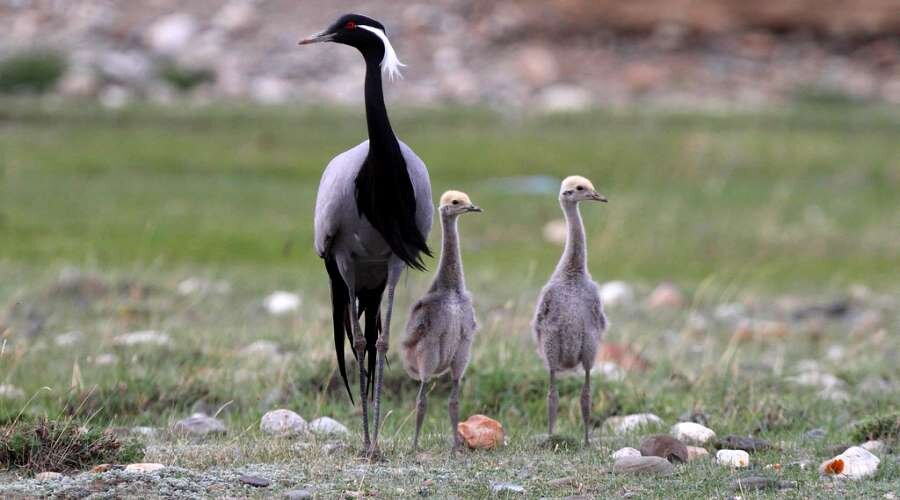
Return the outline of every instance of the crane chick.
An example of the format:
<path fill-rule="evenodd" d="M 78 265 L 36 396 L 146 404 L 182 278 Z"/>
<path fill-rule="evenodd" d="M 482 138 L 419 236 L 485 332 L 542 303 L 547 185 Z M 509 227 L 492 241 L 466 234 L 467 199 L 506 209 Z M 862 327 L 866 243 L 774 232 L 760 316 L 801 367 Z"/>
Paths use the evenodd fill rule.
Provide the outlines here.
<path fill-rule="evenodd" d="M 457 220 L 459 215 L 471 212 L 482 212 L 480 208 L 474 205 L 466 194 L 458 191 L 447 191 L 441 196 L 439 209 L 442 223 L 443 241 L 440 262 L 436 276 L 426 295 L 413 305 L 407 327 L 407 336 L 402 345 L 404 365 L 411 378 L 421 381 L 417 398 L 415 431 L 413 449 L 418 451 L 418 441 L 426 410 L 426 384 L 433 377 L 438 376 L 449 370 L 452 378 L 452 387 L 448 407 L 453 435 L 453 450 L 459 449 L 461 442 L 456 430 L 459 422 L 458 401 L 460 380 L 469 362 L 470 348 L 477 328 L 471 294 L 466 290 L 460 253 Z"/>
<path fill-rule="evenodd" d="M 589 180 L 580 176 L 569 176 L 562 182 L 559 197 L 559 201 L 567 222 L 567 238 L 564 252 L 551 278 L 543 288 L 538 299 L 533 324 L 533 331 L 539 354 L 549 372 L 548 410 L 549 432 L 553 436 L 556 422 L 558 406 L 558 393 L 556 385 L 556 375 L 561 371 L 576 369 L 580 365 L 584 369 L 585 377 L 580 400 L 584 431 L 584 444 L 589 445 L 591 399 L 590 376 L 598 346 L 607 327 L 607 323 L 596 283 L 592 279 L 587 269 L 585 232 L 579 209 L 580 201 L 608 201 L 605 197 L 597 192 Z"/>

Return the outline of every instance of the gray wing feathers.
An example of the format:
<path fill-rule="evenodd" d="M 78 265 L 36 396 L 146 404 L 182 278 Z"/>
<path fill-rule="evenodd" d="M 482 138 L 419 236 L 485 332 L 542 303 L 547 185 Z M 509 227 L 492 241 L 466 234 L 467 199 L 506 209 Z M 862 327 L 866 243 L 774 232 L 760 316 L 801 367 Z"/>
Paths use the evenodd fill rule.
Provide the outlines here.
<path fill-rule="evenodd" d="M 314 224 L 315 232 L 315 249 L 320 258 L 330 251 L 330 246 L 341 231 L 358 233 L 363 224 L 368 225 L 368 222 L 360 219 L 355 197 L 355 179 L 368 153 L 369 144 L 367 140 L 335 157 L 328 165 L 322 175 L 316 201 Z M 416 224 L 426 237 L 430 233 L 433 217 L 432 196 L 427 168 L 420 158 L 404 143 L 400 142 L 401 150 L 404 156 L 416 199 Z"/>

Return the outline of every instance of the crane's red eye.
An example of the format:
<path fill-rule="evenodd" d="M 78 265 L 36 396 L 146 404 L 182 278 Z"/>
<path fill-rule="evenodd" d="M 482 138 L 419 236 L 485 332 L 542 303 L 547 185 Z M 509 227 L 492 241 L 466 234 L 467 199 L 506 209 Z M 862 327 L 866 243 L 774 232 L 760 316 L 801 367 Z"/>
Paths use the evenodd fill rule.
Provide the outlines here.
<path fill-rule="evenodd" d="M 358 26 L 357 25 L 356 23 L 352 21 L 348 21 L 345 25 L 345 28 L 348 29 L 354 29 Z"/>

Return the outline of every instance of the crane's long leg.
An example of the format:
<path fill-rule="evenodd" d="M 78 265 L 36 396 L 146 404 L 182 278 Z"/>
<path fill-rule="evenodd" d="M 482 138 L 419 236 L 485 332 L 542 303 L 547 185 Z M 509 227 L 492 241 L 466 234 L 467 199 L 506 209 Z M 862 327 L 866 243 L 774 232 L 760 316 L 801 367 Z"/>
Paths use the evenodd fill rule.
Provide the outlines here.
<path fill-rule="evenodd" d="M 461 441 L 458 430 L 459 418 L 459 401 L 460 379 L 454 376 L 452 383 L 452 387 L 448 404 L 448 411 L 451 424 L 451 429 L 453 437 L 453 444 L 452 451 L 455 452 L 461 448 Z"/>
<path fill-rule="evenodd" d="M 359 371 L 360 385 L 360 398 L 362 407 L 363 445 L 363 453 L 368 452 L 371 444 L 368 423 L 367 375 L 365 370 L 366 340 L 360 331 L 358 316 L 357 298 L 355 288 L 355 277 L 353 263 L 339 254 L 336 259 L 340 271 L 348 290 L 350 316 L 349 320 L 353 347 L 357 354 L 357 363 Z"/>
<path fill-rule="evenodd" d="M 548 413 L 549 435 L 553 435 L 555 429 L 557 417 L 558 403 L 558 391 L 556 385 L 556 371 L 552 368 L 550 372 L 548 396 Z"/>
<path fill-rule="evenodd" d="M 591 375 L 590 370 L 585 364 L 585 380 L 582 388 L 580 404 L 581 402 L 581 410 L 584 427 L 584 443 L 585 447 L 589 446 L 590 433 L 591 403 L 591 398 L 590 379 Z"/>
<path fill-rule="evenodd" d="M 376 342 L 376 369 L 374 387 L 374 438 L 371 451 L 373 454 L 377 451 L 381 412 L 381 399 L 385 358 L 388 350 L 395 289 L 405 265 L 399 258 L 392 257 L 388 265 L 387 290 L 387 302 L 382 330 Z"/>
<path fill-rule="evenodd" d="M 423 376 L 417 396 L 416 415 L 416 425 L 413 444 L 413 451 L 415 452 L 419 450 L 418 443 L 421 429 L 427 409 L 427 397 L 426 388 L 427 380 Z"/>
<path fill-rule="evenodd" d="M 368 406 L 368 396 L 367 392 L 368 388 L 365 358 L 366 354 L 366 340 L 359 330 L 358 316 L 356 298 L 356 294 L 351 291 L 350 295 L 351 325 L 352 333 L 354 341 L 354 348 L 357 354 L 360 384 L 360 397 L 362 413 L 362 422 L 364 439 L 363 448 L 364 453 L 368 452 L 371 446 L 369 429 Z"/>

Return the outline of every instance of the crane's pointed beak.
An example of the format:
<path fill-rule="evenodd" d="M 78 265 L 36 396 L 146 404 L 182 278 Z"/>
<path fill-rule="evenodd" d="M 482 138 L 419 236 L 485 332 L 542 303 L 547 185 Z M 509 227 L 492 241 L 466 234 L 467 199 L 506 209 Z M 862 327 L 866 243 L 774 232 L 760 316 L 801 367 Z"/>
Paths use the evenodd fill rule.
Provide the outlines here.
<path fill-rule="evenodd" d="M 480 213 L 484 211 L 479 207 L 473 204 L 471 204 L 467 209 L 468 212 L 478 212 Z"/>
<path fill-rule="evenodd" d="M 608 199 L 603 195 L 595 191 L 590 195 L 590 199 L 597 201 L 604 202 L 604 203 L 608 202 Z"/>
<path fill-rule="evenodd" d="M 298 45 L 304 45 L 331 41 L 335 35 L 334 33 L 327 33 L 323 31 L 312 35 L 299 41 Z"/>

